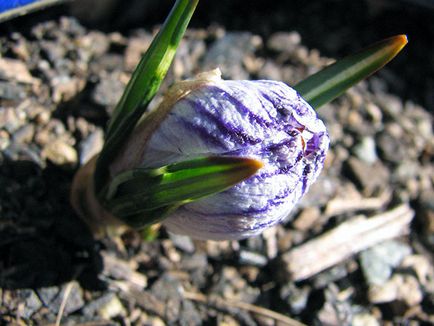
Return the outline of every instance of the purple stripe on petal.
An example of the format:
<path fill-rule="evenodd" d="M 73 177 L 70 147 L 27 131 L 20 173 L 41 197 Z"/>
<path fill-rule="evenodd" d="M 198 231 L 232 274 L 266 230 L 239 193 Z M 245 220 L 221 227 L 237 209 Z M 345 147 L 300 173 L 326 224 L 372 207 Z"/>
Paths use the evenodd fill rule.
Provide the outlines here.
<path fill-rule="evenodd" d="M 193 107 L 197 116 L 204 116 L 209 120 L 218 128 L 222 135 L 227 136 L 235 143 L 242 145 L 248 144 L 253 145 L 260 143 L 261 139 L 253 137 L 240 129 L 240 127 L 236 127 L 230 123 L 226 123 L 219 117 L 210 112 L 208 108 L 203 105 L 196 100 L 184 99 L 183 101 L 187 103 L 192 107 Z M 207 105 L 211 107 L 211 103 Z"/>
<path fill-rule="evenodd" d="M 239 100 L 232 95 L 220 88 L 216 86 L 209 86 L 209 87 L 212 91 L 217 93 L 221 98 L 221 99 L 226 101 L 234 106 L 239 110 L 241 111 L 240 113 L 248 117 L 251 121 L 256 123 L 263 127 L 269 128 L 273 126 L 272 122 L 267 121 L 261 117 L 254 113 Z"/>
<path fill-rule="evenodd" d="M 164 222 L 171 231 L 203 239 L 239 239 L 255 235 L 278 222 L 288 215 L 294 206 L 314 181 L 322 168 L 329 141 L 324 124 L 320 121 L 315 112 L 295 91 L 283 83 L 272 81 L 211 81 L 190 93 L 176 103 L 172 111 L 174 116 L 164 121 L 161 128 L 168 133 L 166 139 L 157 136 L 151 148 L 158 148 L 163 155 L 168 152 L 167 161 L 171 162 L 171 154 L 179 143 L 183 150 L 181 154 L 177 152 L 174 160 L 182 160 L 184 156 L 215 155 L 256 158 L 264 163 L 264 167 L 248 179 L 223 192 L 186 204 L 172 213 Z M 176 138 L 176 145 L 166 142 L 172 137 Z M 177 128 L 181 131 L 178 135 Z M 157 146 L 161 143 L 161 149 Z"/>
<path fill-rule="evenodd" d="M 196 124 L 192 121 L 181 117 L 177 117 L 178 121 L 183 124 L 186 129 L 188 129 L 192 130 L 205 142 L 221 148 L 226 149 L 227 147 L 223 140 L 215 135 L 211 134 L 207 128 Z"/>

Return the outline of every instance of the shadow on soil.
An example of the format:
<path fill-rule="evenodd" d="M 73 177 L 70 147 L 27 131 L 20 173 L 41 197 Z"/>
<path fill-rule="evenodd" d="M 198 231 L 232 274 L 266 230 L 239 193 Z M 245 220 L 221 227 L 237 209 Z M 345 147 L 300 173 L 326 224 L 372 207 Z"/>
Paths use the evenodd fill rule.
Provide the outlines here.
<path fill-rule="evenodd" d="M 53 166 L 42 167 L 31 160 L 5 160 L 0 167 L 0 288 L 16 289 L 21 288 L 38 288 L 47 286 L 58 285 L 73 279 L 77 279 L 83 287 L 90 289 L 101 289 L 104 285 L 97 277 L 102 268 L 102 260 L 98 252 L 98 245 L 92 237 L 85 224 L 75 214 L 69 204 L 69 190 L 72 173 Z"/>

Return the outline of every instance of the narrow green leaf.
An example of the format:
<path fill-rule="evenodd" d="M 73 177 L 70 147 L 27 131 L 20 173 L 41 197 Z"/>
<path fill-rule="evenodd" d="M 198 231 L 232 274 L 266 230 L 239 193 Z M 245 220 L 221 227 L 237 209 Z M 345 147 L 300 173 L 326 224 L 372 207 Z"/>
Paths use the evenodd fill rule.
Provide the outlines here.
<path fill-rule="evenodd" d="M 200 198 L 220 192 L 236 184 L 252 175 L 263 166 L 262 162 L 253 159 L 234 157 L 207 157 L 177 163 L 154 169 L 134 169 L 121 174 L 113 180 L 107 193 L 105 205 L 115 216 L 121 218 L 143 213 L 153 215 L 153 210 L 160 212 L 196 200 Z"/>
<path fill-rule="evenodd" d="M 98 159 L 97 166 L 95 173 L 95 189 L 97 194 L 101 191 L 107 178 L 108 173 L 107 167 L 135 126 L 145 111 L 148 105 L 157 92 L 170 66 L 175 54 L 180 41 L 184 34 L 188 24 L 199 0 L 177 0 L 167 19 L 146 53 L 136 68 L 117 106 L 109 123 L 104 147 Z"/>
<path fill-rule="evenodd" d="M 407 37 L 404 35 L 397 35 L 374 44 L 360 52 L 340 60 L 317 73 L 300 82 L 294 87 L 310 105 L 317 108 L 339 96 L 349 88 L 370 75 L 382 67 L 396 56 L 407 43 Z"/>

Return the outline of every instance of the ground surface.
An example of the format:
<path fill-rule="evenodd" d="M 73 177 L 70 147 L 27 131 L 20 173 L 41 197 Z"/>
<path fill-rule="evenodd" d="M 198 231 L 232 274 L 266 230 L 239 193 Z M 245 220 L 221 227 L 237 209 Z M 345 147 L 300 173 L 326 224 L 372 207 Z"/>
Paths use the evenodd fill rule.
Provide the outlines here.
<path fill-rule="evenodd" d="M 0 323 L 43 324 L 55 323 L 59 311 L 64 324 L 108 325 L 117 324 L 172 324 L 269 325 L 294 323 L 289 317 L 307 324 L 368 325 L 415 322 L 421 324 L 434 322 L 434 267 L 433 117 L 425 107 L 387 93 L 385 81 L 378 77 L 361 84 L 336 101 L 317 110 L 330 131 L 332 145 L 323 174 L 288 221 L 259 237 L 239 242 L 198 242 L 161 232 L 156 240 L 146 242 L 132 231 L 121 238 L 94 239 L 69 205 L 68 196 L 73 173 L 101 146 L 104 125 L 141 54 L 145 51 L 151 39 L 150 30 L 136 30 L 123 34 L 86 29 L 73 18 L 59 18 L 1 36 L 0 81 L 0 283 L 1 288 Z M 216 66 L 221 68 L 225 78 L 276 79 L 292 84 L 330 62 L 315 49 L 307 48 L 298 32 L 272 33 L 266 37 L 212 27 L 189 31 L 179 50 L 166 84 Z M 386 70 L 382 75 L 391 76 L 397 73 Z"/>

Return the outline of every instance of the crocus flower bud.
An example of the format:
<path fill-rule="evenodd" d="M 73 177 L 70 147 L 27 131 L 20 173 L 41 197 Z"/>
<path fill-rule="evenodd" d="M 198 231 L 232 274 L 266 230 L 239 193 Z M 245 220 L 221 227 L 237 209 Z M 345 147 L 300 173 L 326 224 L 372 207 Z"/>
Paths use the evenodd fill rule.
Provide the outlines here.
<path fill-rule="evenodd" d="M 195 80 L 181 82 L 173 86 L 159 107 L 138 125 L 121 153 L 113 163 L 110 170 L 112 177 L 128 169 L 139 167 L 152 168 L 205 156 L 224 156 L 253 158 L 265 164 L 256 174 L 225 191 L 183 205 L 167 216 L 162 223 L 172 232 L 190 236 L 194 238 L 216 240 L 239 239 L 257 235 L 265 229 L 282 221 L 291 211 L 321 171 L 329 144 L 329 139 L 325 126 L 311 106 L 293 89 L 281 82 L 265 80 L 249 81 L 221 80 L 219 71 L 215 70 L 198 76 Z"/>

